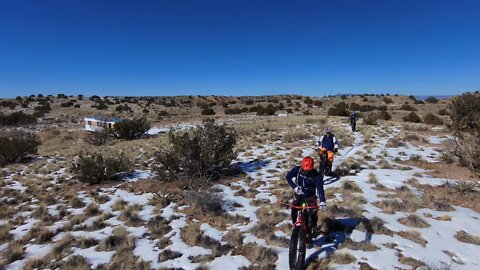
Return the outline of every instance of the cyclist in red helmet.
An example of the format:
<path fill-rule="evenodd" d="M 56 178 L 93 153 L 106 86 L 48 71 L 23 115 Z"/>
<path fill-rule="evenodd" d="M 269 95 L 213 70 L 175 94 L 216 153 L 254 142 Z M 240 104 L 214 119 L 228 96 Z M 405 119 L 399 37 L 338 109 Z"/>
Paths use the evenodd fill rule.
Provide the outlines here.
<path fill-rule="evenodd" d="M 301 166 L 296 166 L 287 174 L 286 179 L 289 185 L 291 186 L 295 193 L 292 204 L 296 206 L 300 206 L 300 203 L 305 199 L 310 206 L 318 205 L 321 211 L 325 211 L 326 207 L 325 196 L 323 186 L 323 179 L 317 170 L 314 169 L 314 159 L 311 157 L 304 157 Z M 318 219 L 317 213 L 316 209 L 309 214 L 314 228 L 309 228 L 311 229 L 316 228 Z M 298 211 L 297 209 L 292 208 L 292 223 L 296 222 Z M 311 242 L 312 231 L 308 232 L 308 242 Z M 294 177 L 296 181 L 292 181 Z"/>

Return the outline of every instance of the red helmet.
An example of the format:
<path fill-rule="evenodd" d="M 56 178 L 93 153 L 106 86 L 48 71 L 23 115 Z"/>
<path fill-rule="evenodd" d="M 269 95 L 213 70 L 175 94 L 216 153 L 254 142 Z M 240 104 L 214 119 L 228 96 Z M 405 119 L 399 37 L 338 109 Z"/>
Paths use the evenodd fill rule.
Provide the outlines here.
<path fill-rule="evenodd" d="M 302 161 L 302 168 L 303 170 L 308 171 L 312 170 L 314 167 L 314 159 L 311 157 L 304 157 Z"/>

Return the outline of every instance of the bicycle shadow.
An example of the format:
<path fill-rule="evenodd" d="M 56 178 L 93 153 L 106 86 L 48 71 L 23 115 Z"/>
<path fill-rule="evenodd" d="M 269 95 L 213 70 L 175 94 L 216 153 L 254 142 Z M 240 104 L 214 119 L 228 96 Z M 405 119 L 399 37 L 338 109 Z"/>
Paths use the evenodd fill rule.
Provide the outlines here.
<path fill-rule="evenodd" d="M 331 175 L 333 176 L 327 176 L 329 177 L 325 179 L 325 175 L 323 180 L 324 186 L 327 185 L 333 184 L 334 183 L 340 180 L 342 178 L 339 175 L 335 174 Z"/>
<path fill-rule="evenodd" d="M 305 260 L 305 269 L 316 259 L 322 254 L 325 253 L 325 257 L 337 251 L 340 245 L 345 242 L 349 238 L 351 234 L 362 222 L 366 230 L 365 235 L 365 239 L 361 242 L 370 242 L 372 237 L 373 233 L 372 227 L 369 220 L 365 218 L 344 218 L 330 219 L 326 218 L 326 232 L 322 236 L 318 238 L 313 241 L 314 246 L 322 247 L 311 254 Z"/>

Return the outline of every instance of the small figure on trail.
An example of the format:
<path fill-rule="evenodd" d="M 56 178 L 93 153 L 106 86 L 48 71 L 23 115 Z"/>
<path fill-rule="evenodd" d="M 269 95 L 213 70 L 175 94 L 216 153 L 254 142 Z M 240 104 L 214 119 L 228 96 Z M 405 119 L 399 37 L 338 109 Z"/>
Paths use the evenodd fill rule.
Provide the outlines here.
<path fill-rule="evenodd" d="M 319 155 L 321 159 L 326 152 L 327 156 L 327 164 L 326 168 L 322 168 L 322 162 L 320 162 L 319 170 L 322 174 L 324 171 L 326 175 L 331 175 L 331 171 L 333 163 L 334 157 L 334 152 L 335 154 L 338 150 L 338 142 L 330 127 L 327 127 L 326 132 L 323 136 L 318 139 L 316 143 L 316 146 L 320 148 Z"/>
<path fill-rule="evenodd" d="M 351 129 L 352 127 L 352 132 L 356 132 L 356 125 L 357 115 L 355 111 L 352 111 L 352 112 L 349 118 Z"/>
<path fill-rule="evenodd" d="M 311 157 L 304 157 L 301 166 L 296 166 L 287 174 L 286 179 L 289 185 L 291 186 L 295 193 L 292 205 L 299 206 L 303 201 L 307 202 L 309 206 L 316 206 L 318 205 L 321 211 L 325 211 L 326 207 L 325 196 L 323 186 L 323 179 L 316 169 L 314 169 L 314 159 Z M 309 217 L 311 221 L 312 226 L 309 227 L 308 240 L 311 241 L 312 233 L 313 233 L 312 229 L 316 229 L 318 220 L 317 209 L 311 209 Z M 295 223 L 298 213 L 298 209 L 292 208 L 291 214 L 292 218 L 292 223 Z M 295 177 L 295 183 L 293 180 Z"/>

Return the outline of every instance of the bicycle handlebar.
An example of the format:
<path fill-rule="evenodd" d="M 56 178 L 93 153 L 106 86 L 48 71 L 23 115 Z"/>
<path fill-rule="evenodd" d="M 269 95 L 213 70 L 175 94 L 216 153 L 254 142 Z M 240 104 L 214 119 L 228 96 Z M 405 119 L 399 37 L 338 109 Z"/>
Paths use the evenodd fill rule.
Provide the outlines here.
<path fill-rule="evenodd" d="M 296 209 L 317 209 L 320 207 L 316 206 L 308 206 L 302 207 L 304 206 L 298 206 L 283 202 L 277 202 L 278 204 L 290 207 Z"/>

